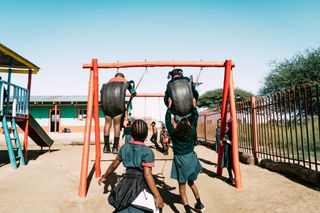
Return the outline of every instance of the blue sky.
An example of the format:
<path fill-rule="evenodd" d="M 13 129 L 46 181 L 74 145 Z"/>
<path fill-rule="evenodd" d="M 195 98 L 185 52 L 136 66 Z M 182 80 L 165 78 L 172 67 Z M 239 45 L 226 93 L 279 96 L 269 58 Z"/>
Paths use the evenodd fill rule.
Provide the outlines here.
<path fill-rule="evenodd" d="M 32 86 L 32 95 L 83 95 L 87 94 L 88 71 L 81 69 L 82 63 L 89 63 L 94 56 L 101 62 L 158 60 L 201 60 L 223 61 L 231 58 L 236 64 L 234 71 L 235 86 L 252 92 L 257 93 L 266 74 L 271 70 L 270 61 L 288 59 L 298 52 L 302 52 L 307 48 L 318 48 L 320 43 L 319 13 L 320 1 L 312 0 L 271 0 L 265 1 L 243 0 L 175 0 L 135 0 L 119 0 L 115 1 L 99 0 L 60 0 L 34 1 L 0 0 L 0 42 L 27 58 L 41 68 L 39 74 L 33 77 Z M 165 90 L 167 72 L 170 68 L 154 68 L 149 70 L 139 87 L 140 92 L 161 92 Z M 201 94 L 210 89 L 222 87 L 223 75 L 223 69 L 204 69 L 199 80 L 204 83 L 199 89 Z M 127 78 L 138 81 L 145 69 L 125 69 L 120 72 L 124 72 Z M 100 85 L 114 75 L 115 70 L 101 70 L 100 75 Z M 185 68 L 185 75 L 198 74 L 200 69 L 194 68 Z M 14 76 L 13 80 L 17 82 L 25 80 L 25 76 Z"/>

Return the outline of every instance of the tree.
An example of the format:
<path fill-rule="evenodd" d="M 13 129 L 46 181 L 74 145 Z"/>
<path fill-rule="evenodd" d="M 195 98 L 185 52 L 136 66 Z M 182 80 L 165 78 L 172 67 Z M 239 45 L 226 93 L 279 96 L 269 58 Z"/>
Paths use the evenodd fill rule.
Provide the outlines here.
<path fill-rule="evenodd" d="M 281 90 L 294 87 L 301 84 L 320 82 L 320 48 L 317 49 L 306 49 L 304 53 L 299 53 L 290 59 L 285 60 L 280 62 L 273 61 L 271 65 L 274 67 L 269 74 L 265 77 L 263 85 L 260 89 L 259 92 L 260 95 L 264 95 Z"/>
<path fill-rule="evenodd" d="M 221 88 L 213 90 L 211 90 L 206 92 L 199 97 L 197 106 L 202 107 L 215 108 L 220 106 L 222 102 L 223 89 Z M 251 97 L 254 96 L 252 93 L 238 88 L 235 89 L 235 94 L 236 100 L 243 100 Z"/>

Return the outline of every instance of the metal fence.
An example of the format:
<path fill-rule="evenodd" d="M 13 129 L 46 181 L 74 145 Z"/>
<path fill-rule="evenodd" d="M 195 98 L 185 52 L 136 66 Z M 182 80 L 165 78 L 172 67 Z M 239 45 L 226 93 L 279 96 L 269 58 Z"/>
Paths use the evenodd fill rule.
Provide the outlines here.
<path fill-rule="evenodd" d="M 219 110 L 213 109 L 209 109 L 211 110 L 206 110 L 202 111 L 199 113 L 199 117 L 197 129 L 197 134 L 198 140 L 204 141 L 212 143 L 216 142 L 215 141 L 215 131 L 217 127 L 217 121 L 220 117 L 221 116 L 221 112 Z"/>
<path fill-rule="evenodd" d="M 319 84 L 313 84 L 311 85 L 304 85 L 271 94 L 267 96 L 258 98 L 252 97 L 252 99 L 236 103 L 239 135 L 239 151 L 245 152 L 253 155 L 259 159 L 272 159 L 273 161 L 286 162 L 300 165 L 313 170 L 319 171 L 320 167 L 320 121 Z M 198 134 L 200 140 L 210 139 L 215 133 L 215 121 L 221 116 L 217 113 L 214 117 L 216 118 L 212 122 L 212 127 L 208 125 L 209 121 L 206 112 L 201 112 L 199 121 Z"/>

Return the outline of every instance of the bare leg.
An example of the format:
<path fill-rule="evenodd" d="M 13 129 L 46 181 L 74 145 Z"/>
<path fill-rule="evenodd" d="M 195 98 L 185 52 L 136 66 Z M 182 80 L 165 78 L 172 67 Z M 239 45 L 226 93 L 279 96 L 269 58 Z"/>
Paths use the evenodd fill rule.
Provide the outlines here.
<path fill-rule="evenodd" d="M 114 127 L 114 137 L 120 137 L 120 124 L 122 115 L 119 115 L 113 118 L 114 125 L 113 123 Z"/>
<path fill-rule="evenodd" d="M 188 183 L 188 184 L 192 191 L 196 199 L 199 199 L 200 197 L 199 192 L 194 182 L 194 181 L 189 180 Z"/>
<path fill-rule="evenodd" d="M 112 123 L 112 118 L 110 116 L 106 116 L 105 114 L 105 119 L 104 134 L 105 136 L 109 136 L 110 134 L 110 130 Z"/>
<path fill-rule="evenodd" d="M 186 184 L 179 183 L 179 191 L 182 201 L 183 205 L 188 205 L 188 201 L 186 193 Z"/>
<path fill-rule="evenodd" d="M 191 211 L 190 206 L 189 206 L 187 197 L 186 192 L 186 186 L 185 182 L 184 184 L 179 183 L 179 191 L 181 198 L 183 204 L 186 211 L 186 213 L 191 213 Z"/>
<path fill-rule="evenodd" d="M 204 209 L 205 211 L 205 208 L 203 204 L 201 202 L 199 192 L 194 182 L 194 181 L 189 180 L 188 183 L 189 187 L 191 188 L 195 198 L 196 198 L 196 202 L 197 200 L 195 207 L 196 210 L 202 212 Z"/>
<path fill-rule="evenodd" d="M 120 126 L 122 115 L 119 115 L 113 118 L 113 120 L 114 124 L 113 122 L 114 128 L 114 142 L 113 146 L 112 151 L 114 154 L 118 153 L 119 150 L 118 149 L 120 134 Z"/>

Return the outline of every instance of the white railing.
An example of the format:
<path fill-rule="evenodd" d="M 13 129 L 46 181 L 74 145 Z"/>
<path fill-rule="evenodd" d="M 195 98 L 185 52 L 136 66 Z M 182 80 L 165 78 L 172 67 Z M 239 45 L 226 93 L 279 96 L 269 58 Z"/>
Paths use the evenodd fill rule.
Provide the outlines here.
<path fill-rule="evenodd" d="M 20 117 L 27 116 L 28 114 L 28 91 L 27 89 L 14 84 L 10 84 L 6 81 L 0 80 L 0 114 L 1 116 L 6 115 L 10 115 L 14 117 Z"/>

